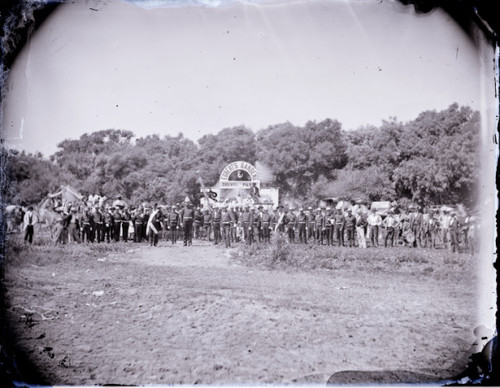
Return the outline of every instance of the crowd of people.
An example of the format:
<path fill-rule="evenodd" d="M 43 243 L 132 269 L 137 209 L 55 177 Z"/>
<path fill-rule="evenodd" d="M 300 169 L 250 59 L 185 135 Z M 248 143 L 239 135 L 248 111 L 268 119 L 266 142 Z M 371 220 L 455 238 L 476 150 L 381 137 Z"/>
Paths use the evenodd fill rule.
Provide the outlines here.
<path fill-rule="evenodd" d="M 250 245 L 257 243 L 267 244 L 271 242 L 271 235 L 279 233 L 286 236 L 290 243 L 313 244 L 365 248 L 382 246 L 386 247 L 401 246 L 420 248 L 448 248 L 454 252 L 466 249 L 472 251 L 476 249 L 479 225 L 474 217 L 459 217 L 456 211 L 447 209 L 436 211 L 431 208 L 418 206 L 390 209 L 382 215 L 374 209 L 370 210 L 360 207 L 349 207 L 339 208 L 323 206 L 318 208 L 291 208 L 279 205 L 274 207 L 260 205 L 195 207 L 189 202 L 169 206 L 155 204 L 151 205 L 128 206 L 119 195 L 112 204 L 98 206 L 88 203 L 53 207 L 59 214 L 53 233 L 54 243 L 75 243 L 146 242 L 156 247 L 161 239 L 173 244 L 182 242 L 184 246 L 192 245 L 193 239 L 200 239 L 230 247 L 233 243 L 243 242 Z M 32 241 L 34 219 L 30 218 L 25 240 Z"/>

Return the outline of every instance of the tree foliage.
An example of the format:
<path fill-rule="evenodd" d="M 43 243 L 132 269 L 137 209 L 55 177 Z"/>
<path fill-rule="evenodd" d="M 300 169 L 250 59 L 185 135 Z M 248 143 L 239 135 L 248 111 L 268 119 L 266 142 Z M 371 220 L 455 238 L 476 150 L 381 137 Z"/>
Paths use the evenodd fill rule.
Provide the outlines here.
<path fill-rule="evenodd" d="M 131 131 L 109 129 L 82 135 L 79 139 L 68 139 L 58 144 L 58 151 L 47 160 L 40 154 L 33 155 L 9 151 L 6 196 L 10 202 L 37 203 L 48 193 L 57 190 L 61 184 L 70 184 L 85 194 L 98 194 L 113 197 L 120 194 L 130 201 L 143 202 L 175 203 L 183 200 L 187 196 L 194 200 L 200 196 L 201 181 L 209 187 L 217 183 L 222 169 L 229 163 L 240 160 L 254 164 L 258 162 L 270 167 L 281 196 L 297 202 L 312 203 L 327 197 L 343 197 L 347 199 L 382 200 L 393 200 L 403 197 L 422 203 L 471 203 L 474 199 L 474 190 L 479 169 L 478 161 L 479 113 L 453 103 L 449 108 L 439 112 L 424 111 L 414 120 L 403 124 L 394 117 L 384 121 L 380 127 L 366 126 L 354 131 L 343 131 L 338 120 L 309 121 L 302 128 L 288 122 L 269 126 L 256 133 L 243 126 L 226 128 L 215 134 L 205 135 L 196 143 L 181 136 L 164 136 L 152 135 L 136 139 Z"/>
<path fill-rule="evenodd" d="M 311 186 L 322 176 L 332 179 L 336 170 L 344 167 L 347 162 L 346 146 L 343 140 L 340 122 L 328 119 L 318 123 L 311 121 L 303 127 L 297 127 L 289 123 L 285 123 L 268 127 L 257 134 L 257 143 L 258 147 L 257 158 L 265 164 L 273 167 L 277 183 L 282 191 L 291 193 L 302 202 L 311 196 Z"/>

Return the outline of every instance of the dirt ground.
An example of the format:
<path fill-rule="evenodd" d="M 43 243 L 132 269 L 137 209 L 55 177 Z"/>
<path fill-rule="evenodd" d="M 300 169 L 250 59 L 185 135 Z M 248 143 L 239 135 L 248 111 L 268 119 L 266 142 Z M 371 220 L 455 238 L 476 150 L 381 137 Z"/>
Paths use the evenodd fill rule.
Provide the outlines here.
<path fill-rule="evenodd" d="M 36 371 L 37 384 L 49 385 L 250 384 L 324 384 L 333 373 L 350 370 L 402 370 L 436 376 L 436 380 L 460 372 L 465 366 L 473 340 L 475 275 L 459 273 L 441 278 L 429 274 L 429 263 L 421 266 L 419 275 L 403 275 L 387 271 L 370 271 L 363 261 L 351 262 L 349 270 L 288 271 L 242 265 L 234 259 L 230 249 L 195 240 L 193 247 L 174 246 L 162 241 L 158 247 L 128 243 L 112 249 L 37 246 L 12 250 L 5 263 L 5 313 L 19 358 L 25 357 Z"/>

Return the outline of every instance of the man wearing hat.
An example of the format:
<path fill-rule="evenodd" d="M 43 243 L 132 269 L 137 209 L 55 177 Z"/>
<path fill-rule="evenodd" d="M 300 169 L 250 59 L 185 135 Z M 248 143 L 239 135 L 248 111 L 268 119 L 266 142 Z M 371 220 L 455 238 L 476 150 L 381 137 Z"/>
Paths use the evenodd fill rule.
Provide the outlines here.
<path fill-rule="evenodd" d="M 270 231 L 272 227 L 271 222 L 272 222 L 272 218 L 267 208 L 264 208 L 263 211 L 262 215 L 260 219 L 260 228 L 262 232 L 263 240 L 263 242 L 268 243 L 270 242 Z"/>
<path fill-rule="evenodd" d="M 307 216 L 307 237 L 308 241 L 310 241 L 314 242 L 315 233 L 314 229 L 315 225 L 315 217 L 314 212 L 312 207 L 308 207 Z"/>
<path fill-rule="evenodd" d="M 216 245 L 220 242 L 222 238 L 221 233 L 221 220 L 222 216 L 221 209 L 217 208 L 215 208 L 213 212 L 212 219 L 212 225 L 214 233 L 214 245 Z"/>
<path fill-rule="evenodd" d="M 361 209 L 358 209 L 356 219 L 356 230 L 358 238 L 358 243 L 360 248 L 366 248 L 365 228 L 366 228 L 368 224 L 366 218 L 363 213 Z"/>
<path fill-rule="evenodd" d="M 131 218 L 134 230 L 134 242 L 138 242 L 142 241 L 142 235 L 143 213 L 143 208 L 144 207 L 140 206 L 138 208 L 134 209 L 131 215 Z"/>
<path fill-rule="evenodd" d="M 122 223 L 122 215 L 120 209 L 116 206 L 112 214 L 113 218 L 113 237 L 115 242 L 119 242 L 120 240 L 121 229 Z"/>
<path fill-rule="evenodd" d="M 421 246 L 421 232 L 422 218 L 422 214 L 419 206 L 415 206 L 412 213 L 410 215 L 410 227 L 414 235 L 415 239 L 412 246 L 420 248 Z"/>
<path fill-rule="evenodd" d="M 174 244 L 177 242 L 178 233 L 180 221 L 180 219 L 179 215 L 177 211 L 177 206 L 173 205 L 170 210 L 170 211 L 167 215 L 167 226 L 170 232 L 170 235 L 171 243 Z"/>
<path fill-rule="evenodd" d="M 394 234 L 396 222 L 394 215 L 392 210 L 389 210 L 387 215 L 382 224 L 385 229 L 384 246 L 385 247 L 389 246 L 387 245 L 388 241 L 390 241 L 390 247 L 393 247 L 394 241 Z"/>
<path fill-rule="evenodd" d="M 274 230 L 280 233 L 284 233 L 285 229 L 285 226 L 284 221 L 285 215 L 284 206 L 282 205 L 278 205 L 276 209 L 277 213 L 274 218 L 275 218 L 275 221 Z"/>
<path fill-rule="evenodd" d="M 66 217 L 64 225 L 67 229 L 68 231 L 68 240 L 70 243 L 73 242 L 80 243 L 79 228 L 79 220 L 77 214 L 77 208 L 73 206 L 70 210 L 70 214 Z"/>
<path fill-rule="evenodd" d="M 95 239 L 98 243 L 102 242 L 103 234 L 104 230 L 103 229 L 104 221 L 103 210 L 98 206 L 96 206 L 94 212 L 94 219 L 95 235 Z"/>
<path fill-rule="evenodd" d="M 315 239 L 317 244 L 322 245 L 323 245 L 324 232 L 325 228 L 325 217 L 323 213 L 322 212 L 321 208 L 317 208 L 316 210 L 315 223 L 314 230 L 315 228 Z"/>
<path fill-rule="evenodd" d="M 224 238 L 226 248 L 229 248 L 231 245 L 231 230 L 232 218 L 226 206 L 222 207 L 221 222 L 223 230 L 223 240 Z"/>
<path fill-rule="evenodd" d="M 295 238 L 297 227 L 297 217 L 295 213 L 295 208 L 292 207 L 286 214 L 285 218 L 286 220 L 286 228 L 288 235 L 290 243 L 295 243 Z"/>
<path fill-rule="evenodd" d="M 122 212 L 122 239 L 124 242 L 128 242 L 130 224 L 131 222 L 131 215 L 129 211 L 129 209 L 125 208 Z"/>
<path fill-rule="evenodd" d="M 53 236 L 53 240 L 55 245 L 60 244 L 66 244 L 67 240 L 67 231 L 64 227 L 64 221 L 68 214 L 64 212 L 61 209 L 61 214 L 59 214 L 56 223 Z"/>
<path fill-rule="evenodd" d="M 430 214 L 429 209 L 428 207 L 424 207 L 422 213 L 421 228 L 420 226 L 421 232 L 420 231 L 421 239 L 421 244 L 424 248 L 428 246 L 430 239 L 431 241 L 430 220 Z"/>
<path fill-rule="evenodd" d="M 109 243 L 113 237 L 113 221 L 112 212 L 114 209 L 114 207 L 108 208 L 106 205 L 106 207 L 102 213 L 102 220 L 103 222 L 101 238 L 101 242 L 104 242 L 105 240 Z"/>
<path fill-rule="evenodd" d="M 204 213 L 203 220 L 203 237 L 207 239 L 209 241 L 211 241 L 212 225 L 212 212 L 208 209 L 206 209 Z"/>
<path fill-rule="evenodd" d="M 333 219 L 334 224 L 334 228 L 333 232 L 334 234 L 334 238 L 337 242 L 338 246 L 344 246 L 344 238 L 345 218 L 340 207 L 338 210 L 337 208 Z"/>
<path fill-rule="evenodd" d="M 191 203 L 186 201 L 184 207 L 181 212 L 180 217 L 180 221 L 182 225 L 184 234 L 184 246 L 192 245 L 193 231 L 193 227 L 194 217 L 195 213 Z"/>
<path fill-rule="evenodd" d="M 201 237 L 201 233 L 204 222 L 204 215 L 201 208 L 197 207 L 194 214 L 193 226 L 194 232 L 194 238 L 196 239 L 200 239 Z"/>
<path fill-rule="evenodd" d="M 92 242 L 92 239 L 93 240 L 91 236 L 92 230 L 94 227 L 94 218 L 90 211 L 88 207 L 84 207 L 81 218 L 81 238 L 82 242 L 86 241 L 88 242 Z"/>
<path fill-rule="evenodd" d="M 252 207 L 251 210 L 253 216 L 252 229 L 252 242 L 256 243 L 257 241 L 261 242 L 260 227 L 260 214 L 255 207 Z"/>
<path fill-rule="evenodd" d="M 234 242 L 238 241 L 238 236 L 237 231 L 239 220 L 239 214 L 236 208 L 235 207 L 231 207 L 228 211 L 229 212 L 232 219 L 231 230 L 231 241 Z"/>
<path fill-rule="evenodd" d="M 34 232 L 34 225 L 38 222 L 36 214 L 33 211 L 33 206 L 29 206 L 27 211 L 24 216 L 23 221 L 23 228 L 25 231 L 25 236 L 24 241 L 29 243 L 32 244 Z"/>
<path fill-rule="evenodd" d="M 325 232 L 326 242 L 328 246 L 334 245 L 333 244 L 333 239 L 334 221 L 334 217 L 333 210 L 329 207 L 326 208 L 325 217 Z"/>
<path fill-rule="evenodd" d="M 367 220 L 368 224 L 369 236 L 372 248 L 373 247 L 378 247 L 379 243 L 379 229 L 382 225 L 382 219 L 380 215 L 376 213 L 376 209 L 372 208 L 369 215 L 368 216 Z"/>
<path fill-rule="evenodd" d="M 353 216 L 352 211 L 353 210 L 349 209 L 347 210 L 347 214 L 345 217 L 345 230 L 347 238 L 347 246 L 349 247 L 353 247 L 354 245 L 354 232 L 356 223 L 356 219 L 354 215 Z"/>
<path fill-rule="evenodd" d="M 450 241 L 451 249 L 452 253 L 459 252 L 458 235 L 459 235 L 460 225 L 457 217 L 457 213 L 455 211 L 451 211 L 449 225 L 449 229 Z"/>
<path fill-rule="evenodd" d="M 299 213 L 297 216 L 297 222 L 299 238 L 300 243 L 304 243 L 307 244 L 307 224 L 308 220 L 303 208 L 299 208 Z"/>
<path fill-rule="evenodd" d="M 250 211 L 250 208 L 247 204 L 244 211 L 242 215 L 242 225 L 244 238 L 247 244 L 251 245 L 253 238 L 252 234 L 253 224 L 254 219 L 253 215 Z"/>
<path fill-rule="evenodd" d="M 157 204 L 154 204 L 153 209 L 149 217 L 147 224 L 147 230 L 146 235 L 149 236 L 150 246 L 157 246 L 159 239 L 159 234 L 161 230 L 161 222 L 162 216 L 161 211 Z"/>
<path fill-rule="evenodd" d="M 113 204 L 114 207 L 120 209 L 118 210 L 122 210 L 126 207 L 126 203 L 123 200 L 121 194 L 118 194 Z"/>
<path fill-rule="evenodd" d="M 448 247 L 451 238 L 450 233 L 450 223 L 452 216 L 451 218 L 450 212 L 448 208 L 444 208 L 442 211 L 442 214 L 439 220 L 439 221 L 441 228 L 441 239 L 445 247 Z"/>

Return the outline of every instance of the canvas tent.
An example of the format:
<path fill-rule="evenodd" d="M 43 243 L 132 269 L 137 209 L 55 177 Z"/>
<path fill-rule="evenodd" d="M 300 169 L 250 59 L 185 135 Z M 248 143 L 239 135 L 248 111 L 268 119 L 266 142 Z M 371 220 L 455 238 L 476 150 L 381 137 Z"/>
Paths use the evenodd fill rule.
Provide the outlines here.
<path fill-rule="evenodd" d="M 51 198 L 55 198 L 60 197 L 61 199 L 62 205 L 65 209 L 66 208 L 68 204 L 76 204 L 82 201 L 83 197 L 77 190 L 68 185 L 62 185 L 60 190 L 58 192 L 51 194 L 49 192 L 48 196 Z"/>
<path fill-rule="evenodd" d="M 389 201 L 375 201 L 371 203 L 371 210 L 375 210 L 377 214 L 381 215 L 382 216 L 386 216 L 391 208 L 391 202 Z"/>

